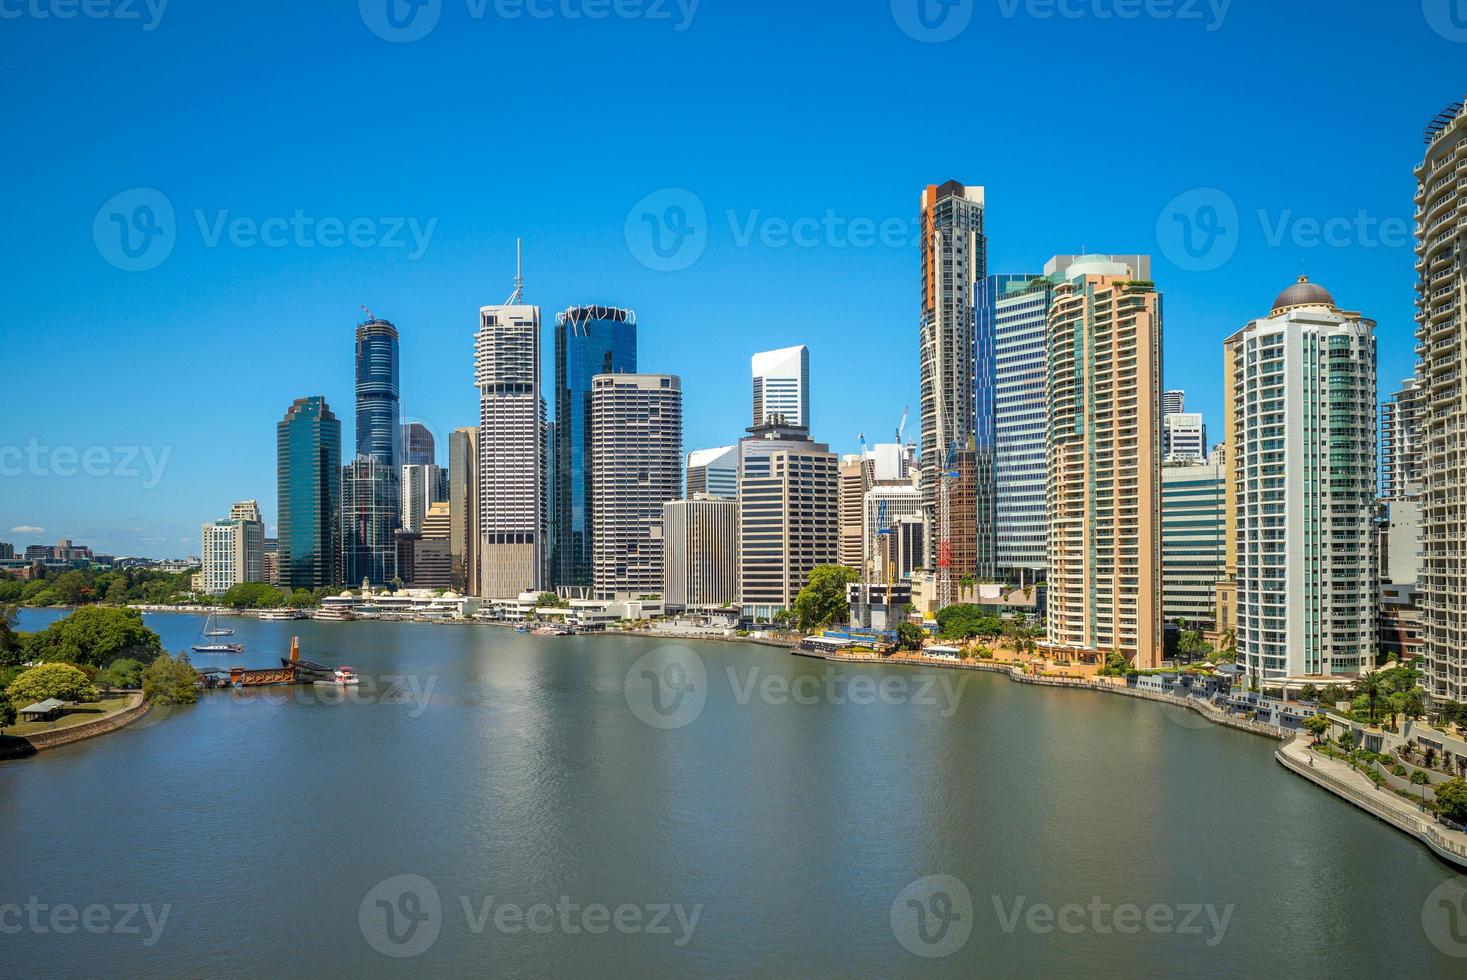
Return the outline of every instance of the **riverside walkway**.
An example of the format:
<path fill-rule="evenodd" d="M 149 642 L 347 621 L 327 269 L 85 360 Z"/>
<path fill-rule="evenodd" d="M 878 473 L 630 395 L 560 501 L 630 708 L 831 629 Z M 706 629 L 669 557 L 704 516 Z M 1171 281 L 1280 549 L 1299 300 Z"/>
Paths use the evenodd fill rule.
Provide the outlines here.
<path fill-rule="evenodd" d="M 1388 789 L 1379 787 L 1368 777 L 1352 769 L 1347 764 L 1309 750 L 1309 737 L 1301 735 L 1280 746 L 1275 757 L 1285 767 L 1422 841 L 1444 860 L 1467 870 L 1467 834 L 1452 830 L 1436 822 L 1416 804 L 1401 797 Z"/>

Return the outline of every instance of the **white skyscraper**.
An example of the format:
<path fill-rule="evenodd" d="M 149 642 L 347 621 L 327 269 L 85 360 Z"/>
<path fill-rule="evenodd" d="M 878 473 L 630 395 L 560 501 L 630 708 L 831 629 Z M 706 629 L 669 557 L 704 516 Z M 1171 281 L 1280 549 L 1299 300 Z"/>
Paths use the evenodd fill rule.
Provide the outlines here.
<path fill-rule="evenodd" d="M 689 499 L 699 493 L 732 500 L 737 497 L 738 469 L 738 455 L 737 446 L 728 446 L 711 449 L 694 450 L 687 455 L 687 495 Z"/>
<path fill-rule="evenodd" d="M 488 598 L 509 598 L 543 587 L 546 526 L 546 467 L 543 402 L 540 386 L 540 307 L 522 304 L 522 279 L 517 279 L 516 290 L 505 305 L 482 307 L 476 343 L 476 382 L 480 392 L 479 534 L 482 595 Z"/>
<path fill-rule="evenodd" d="M 1205 424 L 1201 413 L 1165 413 L 1163 420 L 1163 459 L 1170 462 L 1203 461 L 1207 455 L 1207 437 Z"/>
<path fill-rule="evenodd" d="M 1237 660 L 1255 683 L 1287 677 L 1353 675 L 1374 664 L 1378 639 L 1376 537 L 1373 503 L 1376 483 L 1376 345 L 1373 321 L 1340 309 L 1326 290 L 1302 278 L 1278 297 L 1269 316 L 1252 321 L 1225 343 L 1235 446 L 1230 444 L 1237 530 Z"/>
<path fill-rule="evenodd" d="M 753 396 L 753 425 L 761 426 L 779 418 L 785 426 L 810 428 L 809 383 L 809 351 L 805 345 L 754 354 L 752 360 Z"/>

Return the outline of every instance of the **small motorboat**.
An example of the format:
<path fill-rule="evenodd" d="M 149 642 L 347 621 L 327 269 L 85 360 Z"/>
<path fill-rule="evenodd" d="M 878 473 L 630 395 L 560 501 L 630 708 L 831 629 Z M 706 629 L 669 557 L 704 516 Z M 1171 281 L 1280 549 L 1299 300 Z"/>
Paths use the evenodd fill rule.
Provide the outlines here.
<path fill-rule="evenodd" d="M 519 624 L 514 627 L 514 632 L 524 634 L 530 632 L 530 627 L 525 624 Z"/>
<path fill-rule="evenodd" d="M 349 666 L 343 666 L 336 669 L 328 679 L 318 679 L 314 683 L 318 685 L 335 686 L 342 687 L 359 685 L 359 678 L 355 671 Z"/>

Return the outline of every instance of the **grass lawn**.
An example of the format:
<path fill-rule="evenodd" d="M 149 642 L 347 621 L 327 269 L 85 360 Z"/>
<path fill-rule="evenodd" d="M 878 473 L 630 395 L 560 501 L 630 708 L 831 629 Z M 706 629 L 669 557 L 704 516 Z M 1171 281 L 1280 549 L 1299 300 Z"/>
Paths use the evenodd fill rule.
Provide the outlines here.
<path fill-rule="evenodd" d="M 17 723 L 4 729 L 4 735 L 17 737 L 37 734 L 98 720 L 106 715 L 120 711 L 129 705 L 131 699 L 126 696 L 111 698 L 106 698 L 96 703 L 76 705 L 63 709 L 63 714 L 53 722 L 49 721 Z"/>

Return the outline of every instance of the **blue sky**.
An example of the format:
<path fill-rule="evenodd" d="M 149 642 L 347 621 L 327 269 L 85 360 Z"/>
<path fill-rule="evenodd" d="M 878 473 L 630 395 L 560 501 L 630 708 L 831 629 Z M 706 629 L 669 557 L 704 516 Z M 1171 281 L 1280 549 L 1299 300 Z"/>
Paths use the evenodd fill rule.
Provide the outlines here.
<path fill-rule="evenodd" d="M 226 3 L 93 0 L 89 17 L 62 0 L 4 0 L 0 23 L 8 96 L 0 104 L 5 286 L 0 295 L 0 342 L 7 393 L 0 447 L 0 540 L 23 544 L 67 535 L 110 552 L 165 556 L 197 553 L 198 524 L 253 496 L 275 522 L 275 425 L 293 398 L 322 393 L 352 431 L 352 332 L 363 303 L 401 328 L 403 412 L 440 432 L 476 421 L 471 345 L 479 305 L 504 301 L 512 286 L 515 236 L 524 236 L 528 300 L 553 312 L 583 302 L 630 306 L 639 312 L 641 369 L 683 375 L 688 448 L 733 442 L 747 423 L 749 355 L 800 341 L 812 347 L 814 433 L 840 451 L 892 433 L 906 405 L 917 403 L 917 253 L 911 230 L 922 185 L 954 179 L 987 187 L 990 272 L 1028 272 L 1061 251 L 1151 252 L 1165 301 L 1166 385 L 1184 388 L 1220 436 L 1220 344 L 1303 270 L 1380 324 L 1383 393 L 1411 370 L 1413 176 L 1426 120 L 1467 89 L 1467 2 L 1346 0 L 1328 5 L 1237 0 L 965 0 L 922 24 L 911 0 L 802 4 L 756 0 L 434 0 L 393 29 L 384 0 Z M 652 250 L 647 213 L 693 232 L 668 259 Z"/>

